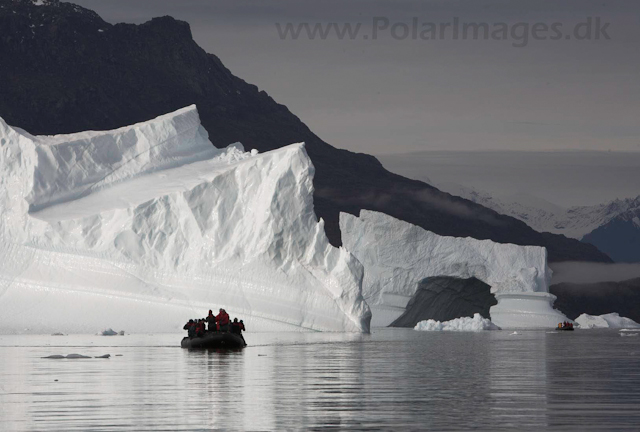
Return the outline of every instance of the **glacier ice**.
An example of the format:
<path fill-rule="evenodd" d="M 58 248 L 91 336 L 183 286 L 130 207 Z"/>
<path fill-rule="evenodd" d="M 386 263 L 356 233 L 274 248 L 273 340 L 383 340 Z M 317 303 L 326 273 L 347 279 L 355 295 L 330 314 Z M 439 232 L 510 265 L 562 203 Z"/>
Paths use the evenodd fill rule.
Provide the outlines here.
<path fill-rule="evenodd" d="M 597 316 L 586 314 L 582 314 L 574 321 L 579 324 L 581 328 L 623 328 L 640 328 L 640 324 L 629 318 L 622 317 L 617 313 L 611 313 Z"/>
<path fill-rule="evenodd" d="M 346 249 L 331 247 L 324 233 L 323 221 L 318 222 L 313 209 L 313 166 L 302 143 L 261 154 L 244 151 L 240 143 L 216 150 L 201 124 L 195 105 L 143 123 L 111 131 L 35 137 L 0 120 L 0 332 L 40 332 L 94 333 L 106 323 L 135 332 L 177 331 L 190 318 L 203 317 L 208 309 L 223 307 L 233 316 L 243 317 L 249 330 L 307 329 L 333 331 L 368 331 L 371 313 L 361 294 L 363 267 Z"/>
<path fill-rule="evenodd" d="M 544 247 L 501 244 L 492 241 L 440 236 L 411 224 L 377 212 L 362 210 L 359 217 L 341 212 L 340 222 L 343 244 L 365 267 L 362 292 L 373 313 L 372 326 L 386 326 L 403 313 L 408 301 L 415 293 L 421 280 L 428 277 L 449 276 L 466 279 L 474 277 L 488 284 L 499 303 L 490 309 L 491 319 L 495 324 L 503 328 L 548 328 L 568 319 L 563 314 L 551 307 L 556 297 L 547 292 L 552 272 L 547 265 L 547 253 Z"/>
<path fill-rule="evenodd" d="M 443 322 L 430 319 L 418 322 L 414 328 L 415 330 L 424 331 L 472 331 L 495 330 L 500 330 L 500 327 L 497 326 L 488 319 L 484 318 L 477 312 L 472 318 L 468 317 L 463 317 Z"/>

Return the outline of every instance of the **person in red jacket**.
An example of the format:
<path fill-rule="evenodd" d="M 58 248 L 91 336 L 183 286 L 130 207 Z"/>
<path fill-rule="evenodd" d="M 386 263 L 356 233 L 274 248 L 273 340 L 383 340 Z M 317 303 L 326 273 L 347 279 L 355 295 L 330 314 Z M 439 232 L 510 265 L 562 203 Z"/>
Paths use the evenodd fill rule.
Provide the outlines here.
<path fill-rule="evenodd" d="M 200 337 L 204 336 L 205 332 L 205 320 L 203 319 L 199 319 L 196 326 L 196 337 Z"/>
<path fill-rule="evenodd" d="M 229 316 L 224 309 L 221 308 L 216 320 L 218 322 L 220 331 L 224 332 L 228 332 L 229 330 Z"/>
<path fill-rule="evenodd" d="M 191 319 L 187 322 L 183 328 L 184 329 L 188 331 L 188 337 L 191 338 L 195 337 L 196 333 L 196 322 L 192 319 Z"/>
<path fill-rule="evenodd" d="M 216 317 L 213 315 L 212 310 L 209 310 L 209 313 L 207 317 L 208 329 L 209 332 L 215 332 L 217 328 L 216 323 Z"/>

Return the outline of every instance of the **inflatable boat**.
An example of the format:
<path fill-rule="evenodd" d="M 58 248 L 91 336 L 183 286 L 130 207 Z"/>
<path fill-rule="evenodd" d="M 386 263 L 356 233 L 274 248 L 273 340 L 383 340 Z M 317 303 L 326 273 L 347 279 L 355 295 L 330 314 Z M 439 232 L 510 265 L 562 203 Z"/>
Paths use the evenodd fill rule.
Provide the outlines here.
<path fill-rule="evenodd" d="M 559 331 L 572 331 L 575 329 L 572 327 L 556 327 L 556 330 Z"/>
<path fill-rule="evenodd" d="M 210 332 L 201 337 L 193 337 L 195 338 L 184 337 L 181 342 L 181 347 L 189 349 L 229 348 L 242 348 L 246 346 L 246 343 L 242 337 L 236 334 L 221 332 Z"/>

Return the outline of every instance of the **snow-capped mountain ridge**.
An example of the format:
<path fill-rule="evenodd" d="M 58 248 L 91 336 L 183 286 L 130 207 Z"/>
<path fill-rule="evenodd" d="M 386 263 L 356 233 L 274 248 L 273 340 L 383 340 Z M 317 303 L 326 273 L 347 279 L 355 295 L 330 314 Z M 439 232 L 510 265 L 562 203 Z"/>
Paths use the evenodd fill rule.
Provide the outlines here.
<path fill-rule="evenodd" d="M 608 203 L 591 206 L 576 206 L 566 209 L 538 198 L 524 194 L 499 198 L 472 188 L 450 183 L 437 185 L 452 194 L 468 199 L 496 211 L 519 219 L 538 231 L 560 234 L 592 244 L 618 262 L 640 262 L 640 196 L 634 198 L 616 199 Z"/>
<path fill-rule="evenodd" d="M 545 206 L 536 204 L 532 205 L 530 200 L 522 199 L 523 196 L 495 197 L 488 193 L 473 188 L 450 183 L 436 185 L 440 188 L 450 193 L 470 200 L 490 208 L 500 213 L 516 217 L 538 231 L 562 234 L 572 238 L 580 239 L 595 229 L 619 217 L 625 220 L 632 220 L 640 215 L 640 195 L 635 198 L 617 199 L 607 203 L 591 206 L 576 206 L 566 209 L 555 204 L 546 202 Z M 545 202 L 536 197 L 538 203 Z"/>

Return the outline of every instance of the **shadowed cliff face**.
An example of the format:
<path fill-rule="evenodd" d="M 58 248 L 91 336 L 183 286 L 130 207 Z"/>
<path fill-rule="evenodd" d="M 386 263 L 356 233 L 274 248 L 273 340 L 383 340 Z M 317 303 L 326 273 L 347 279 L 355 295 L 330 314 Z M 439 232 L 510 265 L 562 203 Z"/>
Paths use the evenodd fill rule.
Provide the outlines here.
<path fill-rule="evenodd" d="M 484 318 L 489 318 L 489 308 L 497 303 L 496 299 L 490 292 L 491 287 L 485 283 L 475 278 L 463 279 L 452 277 L 433 277 L 422 280 L 416 293 L 409 302 L 404 313 L 389 326 L 392 327 L 413 327 L 420 321 L 430 319 L 441 321 L 446 321 L 465 316 L 471 317 L 476 313 L 480 313 Z"/>
<path fill-rule="evenodd" d="M 203 123 L 216 147 L 240 141 L 248 148 L 266 151 L 303 140 L 316 169 L 314 202 L 316 214 L 326 221 L 326 231 L 332 244 L 341 245 L 338 217 L 340 211 L 356 214 L 362 209 L 379 211 L 442 235 L 488 239 L 498 242 L 548 247 L 550 261 L 576 260 L 609 262 L 610 258 L 593 246 L 560 236 L 536 232 L 523 223 L 466 200 L 444 193 L 424 183 L 404 178 L 386 171 L 374 157 L 334 148 L 321 140 L 284 106 L 277 103 L 263 91 L 231 74 L 216 56 L 204 52 L 193 40 L 188 24 L 169 17 L 156 18 L 142 25 L 108 24 L 93 12 L 72 4 L 50 1 L 39 7 L 27 0 L 0 0 L 0 115 L 6 122 L 35 134 L 52 134 L 111 129 L 147 120 L 191 104 L 197 105 Z"/>
<path fill-rule="evenodd" d="M 550 292 L 558 297 L 554 306 L 565 313 L 567 317 L 574 319 L 583 313 L 594 315 L 599 315 L 616 312 L 621 316 L 629 318 L 640 323 L 640 311 L 637 307 L 640 303 L 640 278 L 621 282 L 606 282 L 586 284 L 561 283 L 550 286 Z"/>

